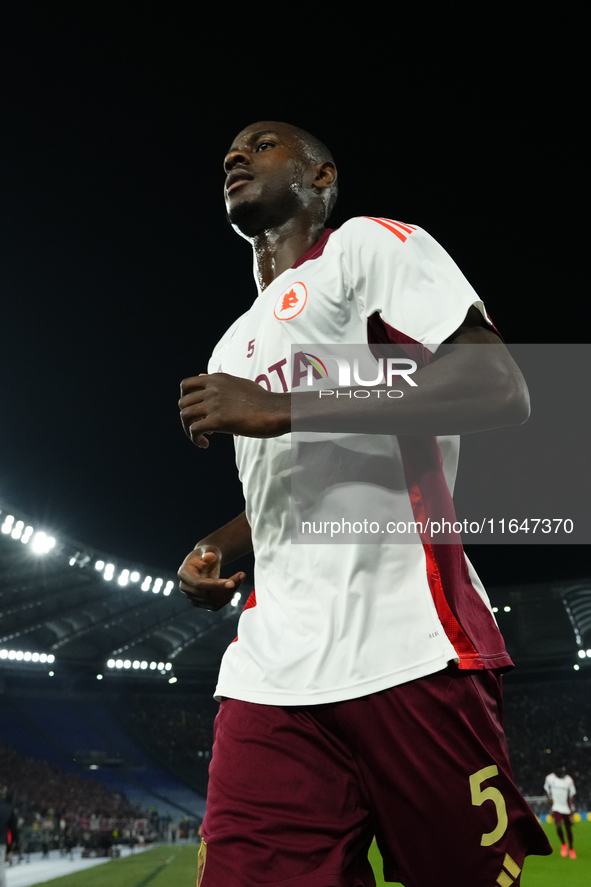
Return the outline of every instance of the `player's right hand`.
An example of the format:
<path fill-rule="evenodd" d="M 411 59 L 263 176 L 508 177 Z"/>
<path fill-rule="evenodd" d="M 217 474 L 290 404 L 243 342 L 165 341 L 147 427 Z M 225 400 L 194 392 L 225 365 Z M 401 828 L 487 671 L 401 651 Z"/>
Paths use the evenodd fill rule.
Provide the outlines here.
<path fill-rule="evenodd" d="M 180 589 L 195 607 L 216 611 L 220 610 L 230 602 L 245 577 L 245 573 L 239 572 L 227 579 L 220 579 L 221 550 L 214 546 L 207 546 L 207 548 L 199 547 L 190 553 L 184 560 L 178 572 L 180 580 Z"/>

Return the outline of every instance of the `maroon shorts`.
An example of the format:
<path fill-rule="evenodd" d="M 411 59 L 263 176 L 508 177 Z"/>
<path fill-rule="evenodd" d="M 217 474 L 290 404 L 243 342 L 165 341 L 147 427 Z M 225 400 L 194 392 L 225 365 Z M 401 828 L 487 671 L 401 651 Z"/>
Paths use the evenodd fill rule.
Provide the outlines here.
<path fill-rule="evenodd" d="M 452 665 L 443 671 L 369 696 L 343 702 L 303 707 L 278 707 L 224 699 L 216 720 L 206 816 L 203 824 L 198 887 L 374 887 L 375 881 L 366 857 L 374 834 L 384 860 L 384 879 L 401 882 L 407 887 L 485 887 L 518 885 L 525 855 L 553 852 L 541 828 L 513 781 L 501 719 L 500 679 L 490 672 L 461 672 Z"/>
<path fill-rule="evenodd" d="M 560 824 L 566 821 L 572 823 L 572 814 L 564 814 L 557 811 L 552 810 L 551 815 L 555 824 Z"/>

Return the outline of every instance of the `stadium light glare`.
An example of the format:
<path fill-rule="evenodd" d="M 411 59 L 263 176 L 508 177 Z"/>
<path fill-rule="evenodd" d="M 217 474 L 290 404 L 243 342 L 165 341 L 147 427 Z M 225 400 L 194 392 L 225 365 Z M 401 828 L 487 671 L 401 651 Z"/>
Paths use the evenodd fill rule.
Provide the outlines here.
<path fill-rule="evenodd" d="M 105 565 L 103 576 L 106 581 L 110 581 L 113 577 L 115 568 L 114 565 L 110 563 Z"/>
<path fill-rule="evenodd" d="M 117 661 L 116 659 L 115 666 L 118 670 L 119 669 L 123 668 L 123 660 L 119 659 Z"/>
<path fill-rule="evenodd" d="M 1 651 L 0 649 L 0 658 L 2 659 L 6 659 L 8 656 L 8 652 L 6 649 L 2 649 Z"/>
<path fill-rule="evenodd" d="M 167 662 L 164 669 L 168 671 L 172 669 L 172 664 L 169 662 Z"/>
<path fill-rule="evenodd" d="M 143 670 L 147 668 L 148 666 L 148 665 L 147 661 L 141 661 L 140 666 L 141 669 Z"/>
<path fill-rule="evenodd" d="M 22 651 L 17 651 L 15 657 L 17 661 L 22 661 L 24 657 L 24 652 Z"/>
<path fill-rule="evenodd" d="M 40 660 L 40 654 L 37 652 L 36 652 L 32 654 L 32 661 L 37 662 Z"/>
<path fill-rule="evenodd" d="M 96 678 L 98 679 L 96 680 L 101 680 L 103 679 L 103 675 L 101 674 L 97 674 Z"/>
<path fill-rule="evenodd" d="M 48 674 L 48 676 L 53 677 L 55 673 L 53 672 L 55 671 L 49 671 Z"/>
<path fill-rule="evenodd" d="M 174 586 L 173 582 L 169 580 L 167 582 L 165 587 L 163 593 L 166 596 L 170 595 Z"/>
<path fill-rule="evenodd" d="M 13 515 L 7 515 L 5 518 L 1 528 L 2 533 L 6 534 L 10 534 L 12 532 L 12 528 L 15 519 Z"/>
<path fill-rule="evenodd" d="M 48 553 L 56 544 L 56 540 L 52 537 L 48 536 L 45 532 L 40 531 L 34 534 L 31 544 L 31 547 L 34 553 L 40 555 Z"/>
<path fill-rule="evenodd" d="M 589 649 L 586 651 L 587 657 L 591 658 L 591 649 Z"/>
<path fill-rule="evenodd" d="M 580 668 L 579 664 L 576 664 L 573 666 L 574 670 L 579 670 Z"/>
<path fill-rule="evenodd" d="M 159 593 L 160 590 L 163 584 L 163 582 L 162 578 L 156 578 L 152 589 L 153 593 Z"/>
<path fill-rule="evenodd" d="M 141 590 L 144 591 L 148 591 L 150 587 L 152 581 L 152 577 L 150 576 L 146 576 L 143 581 L 141 586 Z"/>
<path fill-rule="evenodd" d="M 28 651 L 24 653 L 24 660 L 27 661 L 31 661 L 32 657 L 32 654 Z"/>
<path fill-rule="evenodd" d="M 17 521 L 12 531 L 11 535 L 13 539 L 20 539 L 24 528 L 24 521 Z"/>
<path fill-rule="evenodd" d="M 104 561 L 100 560 L 97 560 L 95 564 L 95 569 L 99 571 L 103 570 L 105 566 Z"/>
<path fill-rule="evenodd" d="M 174 677 L 169 678 L 168 682 L 169 684 L 173 684 L 177 682 L 177 678 L 173 676 Z"/>
<path fill-rule="evenodd" d="M 34 531 L 33 527 L 27 526 L 24 531 L 20 541 L 24 544 L 28 544 L 28 543 L 32 536 Z"/>
<path fill-rule="evenodd" d="M 139 581 L 140 577 L 140 573 L 136 571 L 132 571 L 130 575 L 130 581 L 135 583 Z"/>
<path fill-rule="evenodd" d="M 107 666 L 110 668 L 114 668 L 115 666 L 115 660 L 113 659 L 109 659 L 107 663 Z"/>
<path fill-rule="evenodd" d="M 135 669 L 139 669 L 140 667 L 140 663 L 138 660 L 134 660 L 136 661 L 133 661 L 133 666 L 131 666 Z"/>
<path fill-rule="evenodd" d="M 163 670 L 164 668 L 164 663 L 160 662 L 159 662 L 157 667 L 158 667 L 159 670 Z"/>
<path fill-rule="evenodd" d="M 235 608 L 239 605 L 241 599 L 241 595 L 240 592 L 236 592 L 231 600 L 231 606 Z"/>
<path fill-rule="evenodd" d="M 14 660 L 16 657 L 16 653 L 14 650 L 10 650 L 8 653 L 8 657 L 10 660 Z"/>
<path fill-rule="evenodd" d="M 511 611 L 511 607 L 510 606 L 506 606 L 502 609 L 504 609 L 504 612 L 509 612 Z"/>
<path fill-rule="evenodd" d="M 43 663 L 47 662 L 48 656 L 47 658 L 47 654 L 43 653 L 41 653 L 39 659 L 40 662 Z"/>
<path fill-rule="evenodd" d="M 585 650 L 580 649 L 578 652 L 579 659 L 580 658 L 585 658 L 587 654 L 586 654 Z"/>
<path fill-rule="evenodd" d="M 55 661 L 55 657 L 53 654 L 49 654 L 47 657 L 47 662 L 51 664 L 52 663 Z"/>
<path fill-rule="evenodd" d="M 129 581 L 129 570 L 124 569 L 119 576 L 117 581 L 120 586 L 126 586 Z"/>
<path fill-rule="evenodd" d="M 129 669 L 131 666 L 131 661 L 127 659 L 123 661 L 123 666 L 125 669 Z"/>
<path fill-rule="evenodd" d="M 493 613 L 497 613 L 498 611 L 498 607 L 492 607 L 492 611 Z"/>

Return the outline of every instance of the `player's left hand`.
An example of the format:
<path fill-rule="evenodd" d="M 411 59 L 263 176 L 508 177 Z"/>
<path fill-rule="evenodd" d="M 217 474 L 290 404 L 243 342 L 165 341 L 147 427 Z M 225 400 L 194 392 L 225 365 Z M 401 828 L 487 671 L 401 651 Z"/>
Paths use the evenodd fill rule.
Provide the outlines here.
<path fill-rule="evenodd" d="M 206 448 L 210 445 L 205 435 L 215 432 L 222 432 L 258 438 L 276 437 L 290 430 L 290 394 L 279 394 L 267 391 L 258 384 L 250 380 L 221 373 L 208 374 L 203 374 L 183 380 L 181 384 L 181 396 L 179 403 L 181 421 L 185 432 L 197 447 Z"/>

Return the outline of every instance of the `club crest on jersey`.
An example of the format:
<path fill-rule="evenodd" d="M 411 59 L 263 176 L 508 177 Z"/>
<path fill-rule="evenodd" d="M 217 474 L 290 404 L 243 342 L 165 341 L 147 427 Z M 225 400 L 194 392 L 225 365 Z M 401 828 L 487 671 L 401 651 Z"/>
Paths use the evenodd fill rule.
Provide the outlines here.
<path fill-rule="evenodd" d="M 290 320 L 300 314 L 307 302 L 307 290 L 305 286 L 302 282 L 296 282 L 285 289 L 279 296 L 276 302 L 274 310 L 274 316 L 279 320 Z"/>

